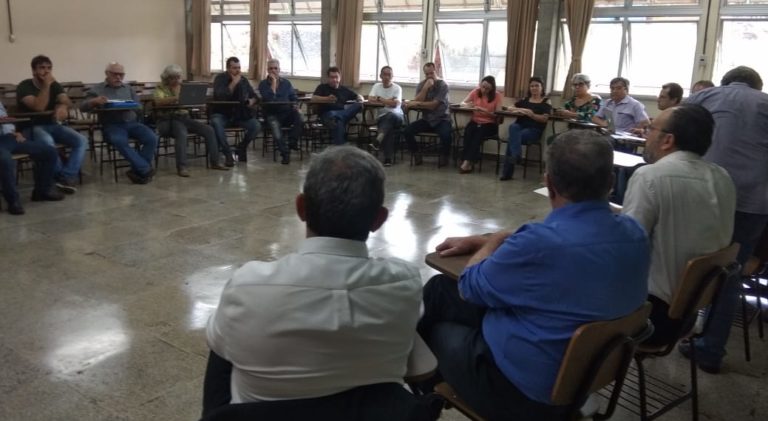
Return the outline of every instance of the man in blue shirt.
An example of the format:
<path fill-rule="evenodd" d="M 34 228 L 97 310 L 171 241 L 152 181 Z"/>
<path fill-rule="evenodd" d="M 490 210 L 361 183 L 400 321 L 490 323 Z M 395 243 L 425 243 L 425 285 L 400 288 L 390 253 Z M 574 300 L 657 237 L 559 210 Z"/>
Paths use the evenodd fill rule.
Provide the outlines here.
<path fill-rule="evenodd" d="M 548 150 L 548 164 L 545 176 L 552 211 L 543 222 L 524 225 L 515 232 L 501 232 L 490 235 L 448 239 L 436 247 L 442 256 L 473 254 L 460 277 L 458 285 L 441 274 L 427 282 L 424 292 L 425 311 L 419 325 L 419 332 L 438 358 L 439 372 L 464 400 L 484 418 L 526 420 L 554 419 L 564 408 L 551 406 L 551 392 L 570 337 L 578 327 L 589 322 L 619 318 L 636 310 L 646 300 L 649 259 L 649 243 L 644 229 L 630 217 L 613 214 L 606 199 L 612 184 L 613 152 L 610 141 L 595 132 L 572 130 L 557 137 Z"/>
<path fill-rule="evenodd" d="M 296 106 L 297 97 L 291 82 L 284 78 L 280 78 L 280 64 L 278 59 L 270 59 L 267 63 L 268 74 L 266 79 L 262 80 L 258 87 L 262 102 L 261 108 L 276 144 L 282 157 L 282 164 L 290 164 L 290 149 L 299 150 L 299 141 L 302 131 L 302 118 Z M 289 141 L 287 146 L 283 138 L 282 127 L 290 128 L 288 135 Z M 270 102 L 293 102 L 294 104 L 270 104 Z"/>

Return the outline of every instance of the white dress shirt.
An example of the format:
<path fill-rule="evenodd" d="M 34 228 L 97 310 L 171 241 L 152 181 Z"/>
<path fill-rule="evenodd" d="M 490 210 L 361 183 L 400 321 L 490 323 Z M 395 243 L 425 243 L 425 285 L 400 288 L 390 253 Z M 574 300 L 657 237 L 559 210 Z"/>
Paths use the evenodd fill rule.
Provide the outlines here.
<path fill-rule="evenodd" d="M 650 238 L 652 251 L 649 278 L 649 293 L 669 303 L 675 293 L 686 264 L 690 259 L 716 251 L 730 244 L 732 236 L 736 201 L 735 187 L 728 173 L 722 168 L 704 160 L 697 154 L 686 151 L 677 151 L 664 157 L 655 163 L 638 168 L 630 179 L 624 202 L 623 213 L 635 218 L 646 230 Z"/>
<path fill-rule="evenodd" d="M 365 242 L 323 237 L 304 239 L 298 251 L 273 262 L 252 261 L 239 268 L 224 289 L 218 308 L 209 321 L 207 329 L 208 344 L 213 351 L 233 364 L 232 381 L 232 403 L 267 400 L 310 398 L 329 395 L 363 385 L 387 382 L 402 382 L 409 357 L 414 347 L 415 327 L 419 317 L 422 285 L 418 268 L 398 259 L 369 258 Z M 423 356 L 423 348 L 413 352 Z"/>

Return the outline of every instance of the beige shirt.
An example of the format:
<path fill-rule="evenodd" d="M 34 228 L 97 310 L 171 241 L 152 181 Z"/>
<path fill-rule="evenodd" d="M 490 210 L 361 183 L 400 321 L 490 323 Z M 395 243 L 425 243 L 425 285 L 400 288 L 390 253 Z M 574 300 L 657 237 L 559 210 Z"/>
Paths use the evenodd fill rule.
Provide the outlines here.
<path fill-rule="evenodd" d="M 397 259 L 369 258 L 365 242 L 314 236 L 303 241 L 298 251 L 273 262 L 249 262 L 239 269 L 225 287 L 218 308 L 209 321 L 207 332 L 208 344 L 213 351 L 233 364 L 232 381 L 232 403 L 266 400 L 309 398 L 330 395 L 362 385 L 386 382 L 403 382 L 410 353 L 424 357 L 424 348 L 414 350 L 414 342 L 425 348 L 423 342 L 417 341 L 415 328 L 419 317 L 422 285 L 418 268 Z M 435 367 L 434 358 L 427 348 L 427 358 L 433 362 L 411 374 L 422 374 Z"/>
<path fill-rule="evenodd" d="M 669 303 L 675 293 L 686 264 L 690 259 L 716 251 L 730 244 L 732 236 L 736 201 L 735 187 L 728 173 L 721 167 L 703 160 L 694 152 L 678 151 L 664 157 L 655 163 L 637 169 L 630 179 L 624 202 L 623 213 L 635 218 L 646 230 L 651 241 L 651 262 L 649 276 L 649 293 Z"/>

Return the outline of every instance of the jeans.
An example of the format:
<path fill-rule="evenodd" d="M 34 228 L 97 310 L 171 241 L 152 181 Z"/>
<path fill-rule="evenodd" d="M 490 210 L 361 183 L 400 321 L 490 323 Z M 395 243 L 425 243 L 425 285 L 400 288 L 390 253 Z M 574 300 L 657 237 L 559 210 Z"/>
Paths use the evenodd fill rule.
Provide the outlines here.
<path fill-rule="evenodd" d="M 396 138 L 395 133 L 398 129 L 402 127 L 404 120 L 403 114 L 389 112 L 379 117 L 377 122 L 377 126 L 380 136 L 385 160 L 392 160 L 394 154 L 394 150 Z"/>
<path fill-rule="evenodd" d="M 289 127 L 288 137 L 289 139 L 288 143 L 292 146 L 297 145 L 302 134 L 303 128 L 303 118 L 297 109 L 291 109 L 290 111 L 274 114 L 270 114 L 266 115 L 266 122 L 269 127 L 278 149 L 281 155 L 285 156 L 289 155 L 289 149 L 283 137 L 282 127 Z"/>
<path fill-rule="evenodd" d="M 242 143 L 237 147 L 244 152 L 248 145 L 258 134 L 261 128 L 259 122 L 254 118 L 250 118 L 246 120 L 231 118 L 222 114 L 212 114 L 210 118 L 210 122 L 216 136 L 220 150 L 228 157 L 232 157 L 232 151 L 227 140 L 225 129 L 228 125 L 235 125 L 246 130 Z"/>
<path fill-rule="evenodd" d="M 498 135 L 498 124 L 490 123 L 479 124 L 473 121 L 469 121 L 465 127 L 464 136 L 464 148 L 462 154 L 462 160 L 473 162 L 479 162 L 482 144 L 488 138 Z"/>
<path fill-rule="evenodd" d="M 424 314 L 417 327 L 418 331 L 437 358 L 439 373 L 453 388 L 459 396 L 483 418 L 493 420 L 499 419 L 530 420 L 561 419 L 563 408 L 549 405 L 531 400 L 506 378 L 496 365 L 492 353 L 482 335 L 482 322 L 485 312 L 484 308 L 465 301 L 459 296 L 457 282 L 443 275 L 436 275 L 424 286 Z"/>
<path fill-rule="evenodd" d="M 60 158 L 57 159 L 54 170 L 55 176 L 69 180 L 78 178 L 88 143 L 87 139 L 83 135 L 68 127 L 60 124 L 44 124 L 34 126 L 30 135 L 30 128 L 24 131 L 25 137 L 30 141 L 39 142 L 43 142 L 51 146 L 55 144 L 62 144 L 70 149 L 70 153 L 66 163 L 64 165 Z"/>
<path fill-rule="evenodd" d="M 343 110 L 333 110 L 325 112 L 321 117 L 323 121 L 335 120 L 329 125 L 331 129 L 331 139 L 334 144 L 338 145 L 346 143 L 346 127 L 349 121 L 351 121 L 361 110 L 363 106 L 359 103 L 355 103 L 351 104 L 346 104 Z"/>
<path fill-rule="evenodd" d="M 159 121 L 157 127 L 161 136 L 172 136 L 175 140 L 175 155 L 177 168 L 187 167 L 187 145 L 188 133 L 192 133 L 201 136 L 205 141 L 209 160 L 212 165 L 219 165 L 219 152 L 215 134 L 212 127 L 185 116 L 174 116 L 173 119 L 167 119 Z"/>
<path fill-rule="evenodd" d="M 513 123 L 509 126 L 508 133 L 508 141 L 505 154 L 506 158 L 515 160 L 522 155 L 522 145 L 528 145 L 538 140 L 542 134 L 542 130 L 535 128 L 524 128 L 517 123 Z"/>
<path fill-rule="evenodd" d="M 148 176 L 151 170 L 157 147 L 158 141 L 156 134 L 148 127 L 138 122 L 125 122 L 121 123 L 114 123 L 105 125 L 102 130 L 105 141 L 114 146 L 118 151 L 129 163 L 133 171 L 138 175 L 144 177 Z M 128 138 L 136 140 L 139 146 L 138 152 L 130 143 Z"/>
<path fill-rule="evenodd" d="M 452 142 L 452 130 L 450 120 L 441 120 L 434 127 L 424 119 L 420 119 L 406 126 L 404 133 L 410 152 L 417 152 L 417 145 L 415 137 L 418 133 L 426 132 L 435 133 L 438 135 L 441 143 L 441 154 L 445 156 L 449 155 Z"/>
<path fill-rule="evenodd" d="M 725 347 L 727 343 L 733 320 L 740 302 L 739 297 L 741 290 L 740 275 L 725 281 L 714 306 L 710 309 L 707 331 L 696 342 L 696 352 L 698 360 L 704 365 L 719 366 L 726 354 Z M 746 213 L 737 211 L 735 215 L 732 242 L 740 244 L 740 249 L 736 260 L 743 266 L 751 255 L 768 221 L 768 215 Z"/>
<path fill-rule="evenodd" d="M 34 163 L 34 191 L 43 194 L 49 192 L 53 186 L 54 168 L 58 154 L 55 148 L 42 142 L 17 142 L 13 134 L 0 135 L 0 186 L 4 199 L 10 204 L 19 203 L 19 196 L 16 187 L 16 167 L 15 162 L 12 158 L 12 154 L 19 153 L 29 154 Z"/>

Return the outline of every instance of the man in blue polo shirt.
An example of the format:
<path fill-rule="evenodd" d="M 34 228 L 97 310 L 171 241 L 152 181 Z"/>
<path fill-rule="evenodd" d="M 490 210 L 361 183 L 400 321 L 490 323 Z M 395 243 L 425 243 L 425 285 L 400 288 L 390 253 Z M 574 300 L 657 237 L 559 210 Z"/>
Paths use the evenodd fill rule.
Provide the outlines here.
<path fill-rule="evenodd" d="M 564 409 L 552 405 L 550 397 L 561 362 L 573 332 L 584 323 L 620 318 L 636 310 L 646 299 L 649 262 L 649 243 L 644 229 L 630 217 L 613 214 L 606 199 L 612 184 L 613 152 L 610 141 L 595 132 L 573 130 L 558 136 L 549 148 L 545 178 L 552 210 L 543 222 L 524 225 L 515 232 L 501 232 L 488 235 L 448 239 L 436 247 L 442 256 L 472 254 L 457 284 L 441 274 L 432 278 L 424 288 L 424 314 L 417 329 L 438 359 L 439 373 L 473 409 L 486 419 L 538 420 L 556 418 Z"/>
<path fill-rule="evenodd" d="M 644 105 L 629 95 L 629 80 L 622 77 L 616 77 L 610 81 L 610 97 L 601 107 L 592 119 L 594 123 L 605 127 L 609 127 L 612 120 L 615 131 L 632 132 L 634 129 L 641 130 L 651 123 L 645 109 Z"/>

